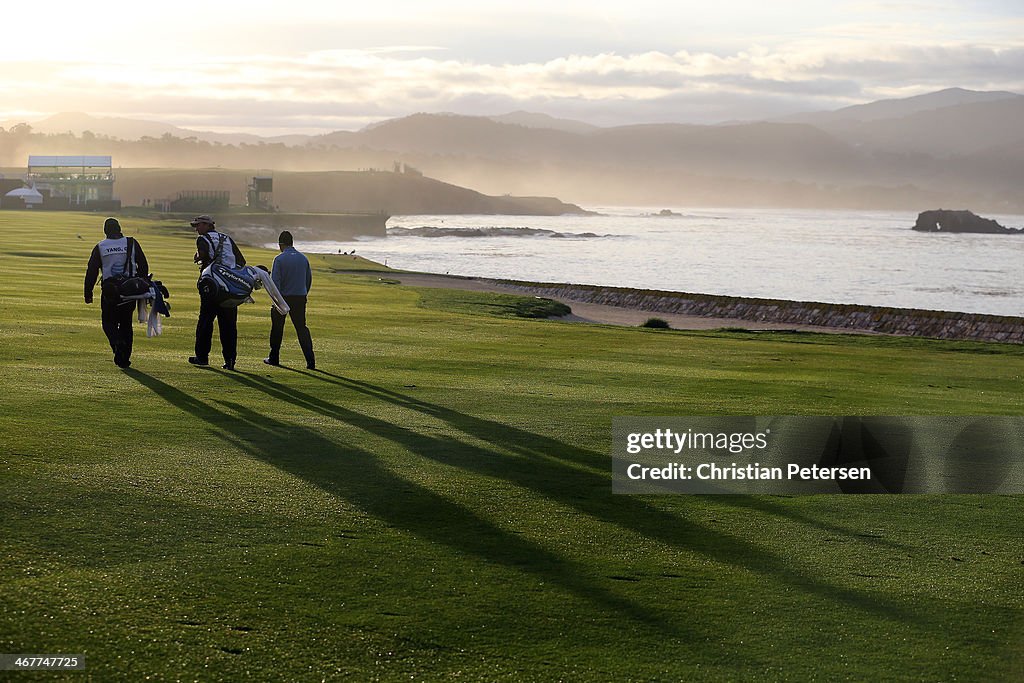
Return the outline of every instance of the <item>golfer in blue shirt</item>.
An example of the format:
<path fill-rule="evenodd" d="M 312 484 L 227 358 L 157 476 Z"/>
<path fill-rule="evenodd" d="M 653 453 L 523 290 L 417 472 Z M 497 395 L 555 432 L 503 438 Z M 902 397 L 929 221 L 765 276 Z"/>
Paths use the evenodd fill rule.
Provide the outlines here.
<path fill-rule="evenodd" d="M 315 359 L 310 331 L 306 325 L 305 319 L 307 298 L 312 279 L 310 265 L 306 256 L 296 250 L 293 245 L 293 237 L 289 231 L 281 231 L 279 238 L 279 248 L 281 252 L 275 259 L 272 268 L 272 278 L 279 291 L 290 307 L 289 315 L 296 331 L 299 344 L 305 358 L 307 370 L 315 370 Z M 280 349 L 284 332 L 285 316 L 271 308 L 270 356 L 263 360 L 266 364 L 275 366 L 280 365 Z"/>

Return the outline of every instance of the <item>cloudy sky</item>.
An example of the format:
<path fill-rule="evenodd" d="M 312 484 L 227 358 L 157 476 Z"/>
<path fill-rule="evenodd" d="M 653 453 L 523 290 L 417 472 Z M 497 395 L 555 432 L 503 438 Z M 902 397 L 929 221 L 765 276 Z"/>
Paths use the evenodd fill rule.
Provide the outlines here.
<path fill-rule="evenodd" d="M 0 121 L 33 120 L 64 111 L 156 120 L 196 129 L 274 134 L 353 130 L 382 119 L 423 111 L 491 115 L 522 109 L 604 125 L 651 122 L 711 122 L 755 119 L 925 93 L 952 86 L 1024 93 L 1024 11 L 1019 0 L 817 0 L 587 1 L 488 3 L 457 0 L 364 2 L 352 7 L 336 2 L 215 2 L 192 0 L 136 4 L 56 0 L 10 7 L 0 43 Z"/>

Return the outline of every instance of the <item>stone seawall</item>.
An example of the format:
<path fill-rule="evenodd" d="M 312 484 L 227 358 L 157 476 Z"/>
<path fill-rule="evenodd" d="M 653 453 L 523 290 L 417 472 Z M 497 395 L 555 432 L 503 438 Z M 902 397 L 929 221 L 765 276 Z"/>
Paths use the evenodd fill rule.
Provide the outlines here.
<path fill-rule="evenodd" d="M 855 305 L 761 299 L 595 286 L 536 283 L 502 280 L 493 280 L 505 287 L 534 295 L 565 300 L 633 308 L 654 313 L 674 313 L 704 317 L 740 319 L 749 321 L 821 326 L 896 335 L 916 336 L 952 340 L 989 341 L 1011 343 L 1024 343 L 1024 317 Z"/>

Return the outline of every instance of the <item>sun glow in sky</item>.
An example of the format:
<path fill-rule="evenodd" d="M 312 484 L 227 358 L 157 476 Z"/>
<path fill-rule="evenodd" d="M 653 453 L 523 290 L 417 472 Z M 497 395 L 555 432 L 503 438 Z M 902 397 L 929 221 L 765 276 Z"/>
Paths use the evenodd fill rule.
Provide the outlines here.
<path fill-rule="evenodd" d="M 700 122 L 762 118 L 928 92 L 948 87 L 1024 92 L 1024 13 L 1017 0 L 813 1 L 748 2 L 736 0 L 666 3 L 647 0 L 550 3 L 528 0 L 505 4 L 439 0 L 433 3 L 394 1 L 355 4 L 259 2 L 87 3 L 58 0 L 43 7 L 18 6 L 26 21 L 7 24 L 0 45 L 0 122 L 31 121 L 64 111 L 156 120 L 201 130 L 231 130 L 267 134 L 328 132 L 422 111 L 490 115 L 522 109 L 604 125 L 650 122 Z"/>

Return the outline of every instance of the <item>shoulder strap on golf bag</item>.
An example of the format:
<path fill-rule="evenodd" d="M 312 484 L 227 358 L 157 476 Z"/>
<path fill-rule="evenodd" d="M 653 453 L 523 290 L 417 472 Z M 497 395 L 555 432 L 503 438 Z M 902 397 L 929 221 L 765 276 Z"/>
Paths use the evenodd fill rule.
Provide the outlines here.
<path fill-rule="evenodd" d="M 136 243 L 133 237 L 127 237 L 127 259 L 125 265 L 124 274 L 128 279 L 136 276 L 135 247 Z"/>

